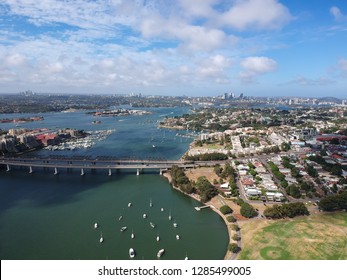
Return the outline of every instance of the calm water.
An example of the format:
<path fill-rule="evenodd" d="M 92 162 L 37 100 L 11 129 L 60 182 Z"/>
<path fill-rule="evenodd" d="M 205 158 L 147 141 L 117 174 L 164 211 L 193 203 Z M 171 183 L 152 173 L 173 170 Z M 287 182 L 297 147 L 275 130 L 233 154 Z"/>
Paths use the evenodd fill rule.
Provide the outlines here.
<path fill-rule="evenodd" d="M 159 249 L 164 248 L 166 252 L 161 259 L 183 259 L 186 255 L 191 259 L 223 259 L 228 242 L 226 226 L 220 217 L 209 209 L 198 212 L 194 209 L 199 203 L 172 189 L 166 179 L 153 172 L 146 172 L 137 177 L 133 171 L 115 173 L 110 178 L 100 170 L 92 175 L 90 171 L 83 177 L 76 171 L 70 172 L 62 171 L 58 176 L 54 176 L 51 171 L 35 170 L 34 174 L 28 174 L 26 169 L 17 169 L 10 172 L 0 171 L 0 259 L 129 259 L 128 248 L 134 248 L 136 252 L 136 259 L 155 259 Z M 100 155 L 143 157 L 157 157 L 169 159 L 178 159 L 187 149 L 191 139 L 176 136 L 177 132 L 157 128 L 156 120 L 169 116 L 182 114 L 185 109 L 151 109 L 153 115 L 106 118 L 98 118 L 103 122 L 97 126 L 91 123 L 95 118 L 82 112 L 42 114 L 46 119 L 42 122 L 22 124 L 21 127 L 40 128 L 63 128 L 68 127 L 87 130 L 116 129 L 113 134 L 90 149 L 72 151 L 38 151 L 38 155 L 55 154 L 65 154 L 95 156 Z M 12 124 L 5 124 L 0 127 L 4 129 L 12 128 Z M 93 226 L 95 221 L 101 226 L 97 230 Z M 119 232 L 122 226 L 127 226 L 127 231 Z M 157 225 L 154 229 L 149 225 L 150 221 Z M 0 115 L 0 117 L 17 117 L 14 115 Z M 99 243 L 101 233 L 104 239 L 104 243 Z M 173 218 L 171 222 L 168 218 L 169 211 Z M 151 198 L 154 207 L 148 206 Z M 176 234 L 181 236 L 180 240 L 175 239 Z M 177 228 L 173 228 L 173 222 L 178 224 Z M 132 207 L 128 208 L 128 202 L 132 202 Z M 132 231 L 135 235 L 135 239 L 131 239 Z M 159 233 L 160 242 L 155 241 Z M 148 217 L 143 219 L 144 212 Z M 124 218 L 119 221 L 120 214 Z"/>

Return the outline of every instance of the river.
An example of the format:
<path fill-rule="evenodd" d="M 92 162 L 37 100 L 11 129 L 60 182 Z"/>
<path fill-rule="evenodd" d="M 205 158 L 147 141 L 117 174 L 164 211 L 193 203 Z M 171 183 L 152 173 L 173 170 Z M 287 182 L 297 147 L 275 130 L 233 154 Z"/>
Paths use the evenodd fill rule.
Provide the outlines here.
<path fill-rule="evenodd" d="M 62 170 L 56 177 L 52 172 L 38 169 L 32 174 L 28 174 L 28 170 L 17 168 L 8 172 L 0 170 L 0 259 L 65 259 L 129 259 L 129 248 L 134 248 L 136 254 L 135 259 L 156 259 L 158 250 L 165 249 L 162 259 L 183 259 L 187 256 L 191 259 L 223 259 L 229 239 L 226 226 L 221 218 L 209 208 L 198 212 L 193 208 L 200 203 L 172 189 L 166 179 L 155 172 L 146 171 L 137 177 L 134 171 L 121 171 L 109 177 L 104 171 L 88 172 L 82 177 L 78 171 L 67 172 Z M 140 116 L 104 117 L 96 118 L 81 111 L 66 113 L 49 113 L 41 114 L 45 119 L 39 122 L 23 123 L 20 127 L 57 129 L 66 127 L 90 131 L 110 129 L 115 131 L 104 140 L 99 141 L 89 149 L 80 149 L 72 151 L 54 151 L 42 150 L 34 153 L 38 155 L 75 155 L 95 157 L 100 156 L 115 156 L 119 157 L 179 159 L 187 149 L 192 139 L 175 135 L 177 131 L 157 128 L 157 121 L 167 116 L 176 116 L 188 111 L 184 108 L 149 108 L 152 114 Z M 0 115 L 0 118 L 33 116 L 26 114 Z M 1 124 L 1 129 L 14 128 L 12 124 Z M 101 124 L 93 124 L 92 120 L 100 120 Z M 123 233 L 119 230 L 124 226 L 128 227 Z M 104 243 L 98 242 L 102 234 Z M 150 222 L 156 224 L 155 228 L 150 227 Z M 95 230 L 94 223 L 98 223 L 99 227 Z M 178 224 L 177 228 L 173 227 L 174 221 Z M 153 203 L 153 207 L 149 206 L 150 199 Z M 172 218 L 171 222 L 168 217 L 171 212 Z M 143 219 L 143 214 L 147 214 L 147 218 Z M 136 238 L 130 238 L 133 232 Z M 155 240 L 159 234 L 160 241 Z M 181 237 L 178 241 L 176 235 Z M 132 206 L 128 207 L 130 201 Z"/>

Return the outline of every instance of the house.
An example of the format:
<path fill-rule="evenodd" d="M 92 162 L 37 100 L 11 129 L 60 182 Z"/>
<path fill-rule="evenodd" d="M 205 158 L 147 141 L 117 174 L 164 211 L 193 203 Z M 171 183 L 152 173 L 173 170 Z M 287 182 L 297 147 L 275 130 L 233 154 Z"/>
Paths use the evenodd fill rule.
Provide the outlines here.
<path fill-rule="evenodd" d="M 249 197 L 260 197 L 261 193 L 262 192 L 258 189 L 254 188 L 254 189 L 253 188 L 245 190 L 246 195 Z"/>
<path fill-rule="evenodd" d="M 266 196 L 268 200 L 269 201 L 273 201 L 280 202 L 285 200 L 285 198 L 283 194 L 279 192 L 266 192 Z"/>

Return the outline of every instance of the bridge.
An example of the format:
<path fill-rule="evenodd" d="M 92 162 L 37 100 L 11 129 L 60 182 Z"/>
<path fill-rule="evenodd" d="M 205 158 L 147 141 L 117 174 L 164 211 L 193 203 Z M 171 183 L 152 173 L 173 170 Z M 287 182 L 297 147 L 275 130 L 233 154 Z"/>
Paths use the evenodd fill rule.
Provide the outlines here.
<path fill-rule="evenodd" d="M 95 158 L 85 157 L 0 157 L 0 165 L 5 165 L 6 171 L 10 172 L 12 167 L 28 167 L 29 173 L 33 173 L 35 169 L 42 168 L 46 170 L 48 169 L 54 170 L 53 174 L 57 175 L 59 171 L 65 169 L 69 170 L 73 169 L 77 169 L 81 171 L 81 175 L 85 175 L 85 170 L 104 170 L 108 171 L 108 175 L 111 176 L 113 171 L 124 169 L 132 169 L 136 170 L 136 174 L 140 175 L 141 171 L 145 169 L 155 169 L 160 171 L 160 175 L 165 170 L 169 169 L 174 165 L 185 168 L 192 168 L 200 166 L 210 166 L 216 163 L 201 162 L 197 162 L 177 160 L 149 159 L 121 159 L 109 157 L 99 157 Z"/>

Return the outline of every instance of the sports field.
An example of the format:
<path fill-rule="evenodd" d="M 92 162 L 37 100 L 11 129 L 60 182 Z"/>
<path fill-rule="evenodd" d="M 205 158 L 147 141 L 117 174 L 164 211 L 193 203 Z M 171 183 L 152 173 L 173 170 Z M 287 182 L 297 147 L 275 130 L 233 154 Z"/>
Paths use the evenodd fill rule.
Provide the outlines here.
<path fill-rule="evenodd" d="M 258 220 L 248 221 L 241 224 L 242 248 L 239 259 L 267 260 L 282 259 L 290 259 L 299 260 L 303 259 L 312 260 L 338 260 L 347 260 L 347 212 L 340 213 L 322 213 L 313 215 L 306 217 L 298 217 L 293 219 L 277 220 Z"/>

